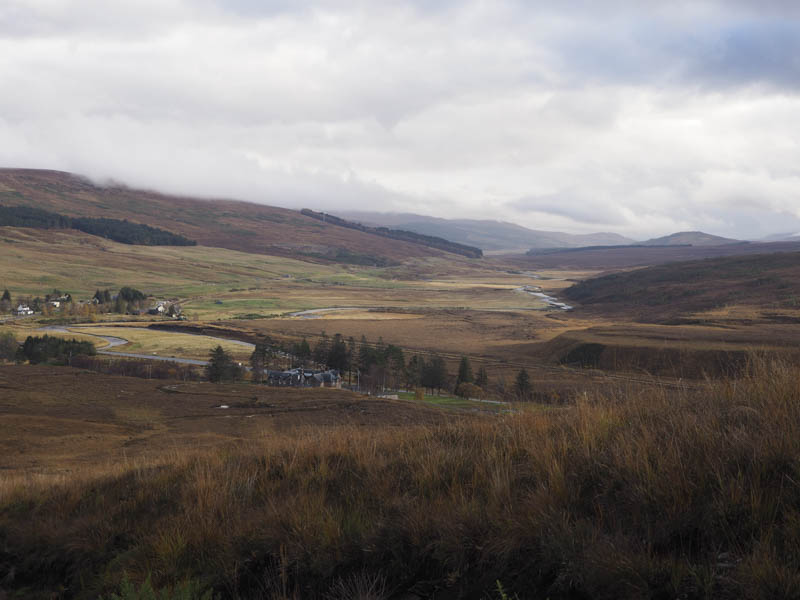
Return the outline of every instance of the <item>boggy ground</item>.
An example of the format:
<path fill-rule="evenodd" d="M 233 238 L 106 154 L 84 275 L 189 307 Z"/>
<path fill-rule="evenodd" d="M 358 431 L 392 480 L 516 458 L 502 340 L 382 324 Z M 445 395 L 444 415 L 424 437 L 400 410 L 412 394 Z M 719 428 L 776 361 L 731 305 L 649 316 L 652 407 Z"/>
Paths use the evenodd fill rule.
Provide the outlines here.
<path fill-rule="evenodd" d="M 193 448 L 180 444 L 170 453 L 154 434 L 140 439 L 157 450 L 136 460 L 107 465 L 97 451 L 82 475 L 58 480 L 5 480 L 0 499 L 0 587 L 24 598 L 92 598 L 117 590 L 124 572 L 137 584 L 149 576 L 155 588 L 165 589 L 190 579 L 195 589 L 212 590 L 223 598 L 353 598 L 371 588 L 371 598 L 499 598 L 497 580 L 512 598 L 795 598 L 800 596 L 800 393 L 796 371 L 784 365 L 760 363 L 737 381 L 707 385 L 700 395 L 665 389 L 588 395 L 569 408 L 493 417 L 447 420 L 431 413 L 401 428 L 378 425 L 277 429 L 252 441 Z M 36 384 L 19 384 L 18 367 L 4 369 L 3 392 L 15 386 L 19 417 L 34 416 L 40 406 L 79 429 L 98 426 L 96 406 L 111 405 L 101 423 L 116 423 L 121 437 L 146 427 L 112 413 L 139 404 L 116 395 L 126 388 L 120 378 L 66 397 L 53 386 L 42 396 Z M 213 416 L 218 398 L 207 395 L 214 386 L 198 385 L 184 395 L 153 389 L 146 406 L 165 415 L 146 419 L 185 431 L 183 421 L 201 430 L 238 420 Z M 226 398 L 240 394 L 247 405 L 251 386 L 218 387 Z M 198 418 L 175 419 L 180 406 Z"/>

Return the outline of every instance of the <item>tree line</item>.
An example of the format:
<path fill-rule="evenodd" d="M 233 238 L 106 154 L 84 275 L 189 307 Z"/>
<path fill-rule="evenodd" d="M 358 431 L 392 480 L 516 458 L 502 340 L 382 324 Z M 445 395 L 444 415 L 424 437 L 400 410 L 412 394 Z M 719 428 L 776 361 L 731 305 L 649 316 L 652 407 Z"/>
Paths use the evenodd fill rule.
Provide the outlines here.
<path fill-rule="evenodd" d="M 0 226 L 24 227 L 40 229 L 75 229 L 88 234 L 106 238 L 117 242 L 134 245 L 161 246 L 195 246 L 197 242 L 178 234 L 143 224 L 129 222 L 125 219 L 121 220 L 108 218 L 70 217 L 37 208 L 24 206 L 0 206 Z"/>
<path fill-rule="evenodd" d="M 261 382 L 265 369 L 281 370 L 298 367 L 317 367 L 337 370 L 348 385 L 372 392 L 388 389 L 425 389 L 431 394 L 451 391 L 462 397 L 483 398 L 488 394 L 490 386 L 489 373 L 483 364 L 474 373 L 468 356 L 461 356 L 457 373 L 451 374 L 445 359 L 436 353 L 429 355 L 413 354 L 407 361 L 405 352 L 399 346 L 384 343 L 382 339 L 375 343 L 369 343 L 364 335 L 358 343 L 353 337 L 346 338 L 338 333 L 331 337 L 323 332 L 313 349 L 305 337 L 288 345 L 280 345 L 267 336 L 256 342 L 250 361 L 254 381 Z M 221 346 L 211 351 L 206 372 L 210 381 L 232 381 L 243 378 L 244 370 Z M 496 385 L 502 396 L 522 400 L 531 400 L 533 391 L 529 374 L 523 369 L 517 373 L 512 386 L 507 386 L 503 380 L 497 380 Z"/>
<path fill-rule="evenodd" d="M 94 356 L 96 352 L 94 345 L 90 342 L 44 335 L 45 336 L 28 336 L 25 341 L 16 351 L 15 359 L 20 362 L 28 361 L 32 364 L 46 363 L 61 364 L 70 364 L 73 356 L 84 355 Z"/>

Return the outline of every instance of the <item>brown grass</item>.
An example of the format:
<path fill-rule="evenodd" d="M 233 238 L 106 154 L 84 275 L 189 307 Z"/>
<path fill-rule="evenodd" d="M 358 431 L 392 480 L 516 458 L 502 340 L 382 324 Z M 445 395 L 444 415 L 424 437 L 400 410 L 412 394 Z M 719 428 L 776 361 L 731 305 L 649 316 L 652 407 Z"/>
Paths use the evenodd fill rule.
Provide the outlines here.
<path fill-rule="evenodd" d="M 401 428 L 341 426 L 273 434 L 251 442 L 209 451 L 167 453 L 151 463 L 119 465 L 84 480 L 4 486 L 0 509 L 4 567 L 14 563 L 13 587 L 28 597 L 41 597 L 63 584 L 67 596 L 88 598 L 115 587 L 125 571 L 136 581 L 151 575 L 157 587 L 192 578 L 230 598 L 321 597 L 345 586 L 380 581 L 388 594 L 410 591 L 419 596 L 488 598 L 499 578 L 507 592 L 525 597 L 580 598 L 792 598 L 800 595 L 800 383 L 795 371 L 783 364 L 754 361 L 746 378 L 706 387 L 700 395 L 666 389 L 587 397 L 569 409 Z"/>

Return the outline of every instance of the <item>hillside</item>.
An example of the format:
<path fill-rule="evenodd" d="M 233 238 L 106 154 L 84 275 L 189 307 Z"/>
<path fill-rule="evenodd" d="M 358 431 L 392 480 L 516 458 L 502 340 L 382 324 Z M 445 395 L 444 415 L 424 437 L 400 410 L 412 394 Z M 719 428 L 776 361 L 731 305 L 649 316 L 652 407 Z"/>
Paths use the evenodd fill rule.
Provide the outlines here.
<path fill-rule="evenodd" d="M 680 316 L 731 304 L 748 305 L 764 308 L 778 308 L 796 306 L 800 293 L 800 252 L 792 252 L 707 259 L 698 261 L 670 263 L 623 273 L 618 273 L 583 281 L 565 290 L 563 296 L 585 308 L 607 315 L 626 315 L 648 322 L 665 322 Z"/>
<path fill-rule="evenodd" d="M 800 232 L 789 232 L 791 233 L 774 234 L 766 237 L 759 241 L 766 242 L 793 241 L 800 241 Z"/>
<path fill-rule="evenodd" d="M 646 246 L 640 245 L 605 247 L 593 247 L 573 249 L 563 249 L 559 251 L 531 251 L 527 254 L 504 258 L 505 263 L 514 265 L 520 269 L 547 269 L 610 270 L 649 266 L 678 261 L 687 261 L 726 256 L 740 256 L 780 252 L 800 252 L 800 241 L 790 242 L 725 244 L 716 246 Z"/>
<path fill-rule="evenodd" d="M 574 247 L 604 245 L 620 245 L 634 242 L 629 239 L 613 233 L 572 234 L 560 232 L 533 230 L 511 223 L 492 220 L 446 219 L 407 213 L 400 214 L 352 211 L 337 212 L 339 216 L 368 225 L 389 227 L 406 230 L 425 235 L 441 237 L 459 243 L 478 247 L 485 251 L 494 253 L 526 250 L 532 248 Z"/>
<path fill-rule="evenodd" d="M 384 238 L 355 230 L 349 230 L 327 224 L 288 209 L 231 200 L 210 200 L 168 195 L 116 185 L 99 186 L 85 178 L 64 172 L 22 169 L 0 169 L 0 206 L 29 206 L 72 217 L 85 217 L 123 219 L 167 230 L 186 237 L 202 245 L 253 253 L 317 260 L 381 266 L 396 264 L 406 259 L 444 255 L 442 251 L 409 242 Z"/>
<path fill-rule="evenodd" d="M 319 212 L 308 209 L 302 209 L 300 214 L 341 227 L 362 231 L 370 234 L 397 240 L 403 240 L 433 248 L 437 248 L 452 253 L 461 255 L 470 258 L 481 258 L 483 254 L 480 248 L 451 241 L 441 237 L 426 235 L 402 229 L 393 229 L 385 227 L 374 227 L 365 225 L 361 223 L 346 220 L 323 212 Z"/>
<path fill-rule="evenodd" d="M 716 246 L 729 244 L 746 243 L 742 241 L 713 235 L 698 231 L 691 231 L 687 232 L 679 232 L 657 238 L 650 239 L 642 243 L 642 245 L 651 246 L 678 246 L 682 245 L 701 246 Z"/>

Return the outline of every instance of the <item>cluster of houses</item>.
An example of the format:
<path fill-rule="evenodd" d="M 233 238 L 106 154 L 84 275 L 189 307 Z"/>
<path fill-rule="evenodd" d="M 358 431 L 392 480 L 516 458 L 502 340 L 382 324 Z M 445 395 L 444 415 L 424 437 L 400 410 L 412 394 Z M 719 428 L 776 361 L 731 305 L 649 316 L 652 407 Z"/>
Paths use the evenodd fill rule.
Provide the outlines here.
<path fill-rule="evenodd" d="M 290 370 L 280 371 L 269 370 L 265 371 L 265 383 L 272 386 L 309 387 L 322 387 L 341 388 L 342 384 L 342 379 L 338 370 L 329 370 L 325 371 L 300 368 L 295 368 Z"/>
<path fill-rule="evenodd" d="M 150 315 L 165 316 L 163 315 L 179 318 L 182 316 L 182 310 L 179 304 L 165 301 L 158 301 L 156 305 L 148 309 L 146 312 Z"/>
<path fill-rule="evenodd" d="M 185 320 L 182 314 L 182 310 L 180 304 L 164 301 L 158 301 L 156 305 L 146 310 L 132 310 L 131 314 L 138 315 L 147 314 L 161 316 L 169 316 L 181 320 Z M 60 297 L 48 299 L 45 303 L 55 309 L 60 309 L 66 304 L 72 302 L 71 296 L 68 294 Z M 30 316 L 35 314 L 35 310 L 29 305 L 25 303 L 20 303 L 12 312 L 18 316 Z M 98 304 L 98 301 L 95 297 L 88 301 L 79 301 L 79 304 Z"/>
<path fill-rule="evenodd" d="M 64 304 L 72 302 L 72 298 L 70 294 L 65 294 L 56 297 L 54 296 L 46 296 L 45 304 L 56 309 L 60 309 Z M 29 316 L 35 314 L 35 310 L 29 305 L 21 302 L 13 312 L 16 316 Z"/>

